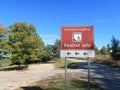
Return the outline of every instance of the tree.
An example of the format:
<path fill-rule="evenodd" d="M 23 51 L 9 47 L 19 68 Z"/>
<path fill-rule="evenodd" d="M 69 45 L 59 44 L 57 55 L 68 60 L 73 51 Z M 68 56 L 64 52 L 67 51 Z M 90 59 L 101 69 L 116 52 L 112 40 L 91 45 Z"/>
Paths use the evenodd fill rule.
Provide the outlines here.
<path fill-rule="evenodd" d="M 17 22 L 15 23 L 9 27 L 10 33 L 9 38 L 9 42 L 12 48 L 12 59 L 11 59 L 14 64 L 18 64 L 20 68 L 20 64 L 26 64 L 27 67 L 27 63 L 32 62 L 30 61 L 40 60 L 42 59 L 44 44 L 42 40 L 36 32 L 36 30 L 34 26 L 35 25 L 30 24 L 29 26 L 26 22 L 21 23 L 23 22 Z"/>
<path fill-rule="evenodd" d="M 5 27 L 0 24 L 0 50 L 5 54 L 10 53 L 11 47 L 10 49 L 9 40 L 8 41 L 9 37 L 8 39 L 9 33 L 6 27 Z M 1 56 L 0 56 L 1 58 L 3 57 Z"/>
<path fill-rule="evenodd" d="M 96 46 L 94 49 L 95 50 L 95 54 L 99 54 L 99 50 Z"/>
<path fill-rule="evenodd" d="M 106 54 L 104 55 L 108 54 L 108 49 L 104 46 L 103 46 L 100 51 L 101 53 L 102 54 Z"/>
<path fill-rule="evenodd" d="M 50 58 L 53 58 L 54 54 L 53 55 L 54 50 L 53 52 L 54 46 L 55 45 L 47 45 L 47 47 L 46 45 L 44 49 Z"/>
<path fill-rule="evenodd" d="M 111 50 L 111 56 L 113 59 L 113 61 L 114 59 L 117 66 L 117 60 L 120 60 L 120 40 L 115 38 L 114 35 L 111 40 L 111 48 L 112 52 Z"/>
<path fill-rule="evenodd" d="M 60 44 L 61 44 L 59 39 L 56 39 L 56 40 L 53 47 L 53 53 L 55 57 L 60 57 Z"/>
<path fill-rule="evenodd" d="M 53 51 L 54 45 L 48 45 L 44 47 L 44 51 L 45 55 L 44 53 L 44 58 L 46 61 L 47 63 L 47 61 L 52 59 L 54 56 Z"/>

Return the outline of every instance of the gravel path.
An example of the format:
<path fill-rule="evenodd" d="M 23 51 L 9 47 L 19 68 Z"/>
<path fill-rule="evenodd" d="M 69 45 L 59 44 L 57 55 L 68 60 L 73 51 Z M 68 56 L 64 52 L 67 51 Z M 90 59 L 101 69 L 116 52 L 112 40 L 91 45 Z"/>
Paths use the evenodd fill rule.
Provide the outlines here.
<path fill-rule="evenodd" d="M 0 90 L 12 90 L 20 86 L 24 86 L 28 85 L 33 82 L 36 81 L 40 78 L 40 79 L 43 78 L 47 77 L 47 75 L 48 75 L 52 72 L 54 71 L 54 65 L 52 64 L 42 64 L 38 65 L 31 65 L 29 68 L 29 70 L 23 71 L 1 71 L 0 74 Z M 50 68 L 45 68 L 48 67 Z"/>
<path fill-rule="evenodd" d="M 49 77 L 56 76 L 54 75 L 61 73 L 59 74 L 63 74 L 64 77 L 64 70 L 57 70 L 54 68 L 54 64 L 37 64 L 35 65 L 30 65 L 28 70 L 24 71 L 0 71 L 0 90 L 13 90 L 17 88 L 22 86 L 26 86 L 36 81 L 44 79 Z M 75 70 L 68 70 L 68 73 L 74 73 L 72 74 L 76 73 L 83 72 L 78 69 Z M 82 73 L 81 75 L 83 75 Z"/>

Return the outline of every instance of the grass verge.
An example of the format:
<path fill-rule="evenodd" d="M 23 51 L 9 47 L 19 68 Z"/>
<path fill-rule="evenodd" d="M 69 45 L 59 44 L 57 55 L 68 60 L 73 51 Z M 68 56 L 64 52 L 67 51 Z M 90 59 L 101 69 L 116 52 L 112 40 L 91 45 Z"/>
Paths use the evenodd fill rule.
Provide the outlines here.
<path fill-rule="evenodd" d="M 98 54 L 100 55 L 96 55 L 96 56 L 93 60 L 94 63 L 96 63 L 104 65 L 115 68 L 120 68 L 120 60 L 117 61 L 117 65 L 116 65 L 114 60 L 111 59 L 113 58 L 109 55 L 104 55 Z"/>
<path fill-rule="evenodd" d="M 0 68 L 6 67 L 10 65 L 11 64 L 11 60 L 7 59 L 0 59 Z"/>
<path fill-rule="evenodd" d="M 19 65 L 12 65 L 12 64 L 11 60 L 10 60 L 6 58 L 7 59 L 1 59 L 0 62 L 0 71 L 6 71 L 19 70 L 26 70 L 28 69 L 24 66 L 26 65 L 20 65 L 20 67 L 17 66 Z"/>
<path fill-rule="evenodd" d="M 55 63 L 55 67 L 56 69 L 60 69 L 65 68 L 65 60 L 62 58 L 58 58 L 53 60 Z M 78 67 L 79 66 L 75 63 L 69 60 L 67 60 L 67 65 L 68 69 L 77 69 Z"/>
<path fill-rule="evenodd" d="M 114 68 L 120 68 L 120 64 L 116 65 L 113 60 L 95 60 L 92 62 L 96 63 L 108 66 Z"/>
<path fill-rule="evenodd" d="M 15 90 L 65 90 L 64 81 L 64 79 L 62 78 L 56 78 L 54 79 L 48 79 L 36 82 L 37 83 L 34 83 L 30 86 L 22 87 Z M 69 82 L 67 86 L 67 89 L 70 90 L 87 90 L 88 88 L 88 86 L 86 85 L 88 85 L 87 81 L 80 80 L 76 79 L 68 78 L 68 82 Z M 91 90 L 105 90 L 101 88 L 95 83 L 91 83 Z"/>

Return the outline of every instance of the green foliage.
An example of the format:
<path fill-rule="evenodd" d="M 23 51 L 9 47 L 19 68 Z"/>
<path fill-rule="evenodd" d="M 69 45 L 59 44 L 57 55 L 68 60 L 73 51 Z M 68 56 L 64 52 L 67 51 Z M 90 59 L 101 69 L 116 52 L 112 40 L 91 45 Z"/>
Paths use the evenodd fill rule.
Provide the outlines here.
<path fill-rule="evenodd" d="M 60 47 L 61 43 L 59 42 L 62 42 L 58 39 L 57 39 L 54 44 L 53 50 L 54 52 L 53 53 L 55 57 L 59 58 L 60 56 Z"/>
<path fill-rule="evenodd" d="M 55 58 L 59 58 L 60 56 L 60 41 L 61 40 L 57 39 L 56 40 L 54 43 L 54 45 L 48 45 L 44 47 L 44 49 L 48 58 L 51 59 Z"/>
<path fill-rule="evenodd" d="M 94 49 L 95 50 L 95 54 L 99 54 L 99 50 L 96 46 Z"/>
<path fill-rule="evenodd" d="M 117 60 L 120 60 L 120 40 L 118 39 L 117 39 L 113 36 L 111 40 L 111 47 L 112 53 L 111 51 L 111 56 L 113 59 L 113 61 L 114 59 L 117 65 Z"/>
<path fill-rule="evenodd" d="M 108 54 L 108 49 L 104 46 L 103 46 L 100 51 L 100 53 L 106 55 L 104 54 Z"/>
<path fill-rule="evenodd" d="M 7 29 L 1 25 L 0 26 L 0 49 L 5 53 L 3 54 L 9 53 L 11 49 L 9 43 L 8 39 L 8 35 L 9 33 Z"/>
<path fill-rule="evenodd" d="M 46 45 L 44 49 L 46 53 L 46 54 L 49 59 L 49 60 L 53 58 L 54 56 L 53 51 L 54 53 L 54 45 L 47 45 L 47 47 Z"/>
<path fill-rule="evenodd" d="M 95 60 L 101 60 L 99 61 L 108 60 L 108 61 L 113 59 L 111 57 L 109 54 L 103 55 L 105 54 L 98 54 L 92 59 Z"/>
<path fill-rule="evenodd" d="M 57 58 L 53 60 L 55 61 L 55 67 L 59 69 L 64 68 L 65 68 L 65 60 L 62 58 Z M 67 67 L 70 69 L 77 69 L 78 67 L 79 66 L 75 63 L 69 60 L 67 60 Z"/>
<path fill-rule="evenodd" d="M 117 59 L 115 60 L 120 59 L 119 54 L 120 50 L 119 52 L 120 45 L 120 41 L 114 37 L 112 37 L 111 43 L 111 47 L 112 51 L 111 56 L 114 58 L 112 59 Z"/>
<path fill-rule="evenodd" d="M 12 59 L 11 59 L 14 64 L 21 64 L 30 62 L 34 60 L 41 60 L 42 58 L 41 56 L 45 54 L 43 52 L 44 44 L 42 40 L 38 35 L 36 32 L 36 30 L 34 26 L 35 25 L 30 24 L 29 26 L 25 21 L 24 23 L 18 22 L 15 23 L 11 26 L 9 27 L 10 33 L 9 38 L 9 42 L 11 46 L 12 50 L 11 49 L 13 56 L 12 54 Z"/>
<path fill-rule="evenodd" d="M 0 68 L 2 68 L 2 64 L 4 64 L 4 67 L 6 67 L 10 65 L 11 63 L 12 62 L 8 59 L 1 59 L 0 62 Z"/>

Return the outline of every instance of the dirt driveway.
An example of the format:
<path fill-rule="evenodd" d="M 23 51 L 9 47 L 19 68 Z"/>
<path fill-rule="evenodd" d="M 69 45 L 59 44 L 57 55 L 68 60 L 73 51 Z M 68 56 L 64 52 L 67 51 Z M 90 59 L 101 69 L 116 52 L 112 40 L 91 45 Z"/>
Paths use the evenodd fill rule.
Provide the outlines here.
<path fill-rule="evenodd" d="M 26 86 L 36 81 L 44 79 L 50 77 L 55 76 L 55 75 L 60 73 L 63 74 L 64 77 L 64 70 L 57 70 L 54 68 L 54 64 L 37 64 L 35 65 L 30 65 L 28 70 L 24 71 L 0 71 L 0 90 L 13 90 L 17 88 L 22 86 Z M 74 70 L 68 70 L 68 73 L 78 73 L 81 71 L 78 69 Z"/>

